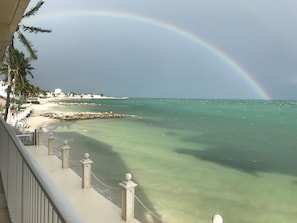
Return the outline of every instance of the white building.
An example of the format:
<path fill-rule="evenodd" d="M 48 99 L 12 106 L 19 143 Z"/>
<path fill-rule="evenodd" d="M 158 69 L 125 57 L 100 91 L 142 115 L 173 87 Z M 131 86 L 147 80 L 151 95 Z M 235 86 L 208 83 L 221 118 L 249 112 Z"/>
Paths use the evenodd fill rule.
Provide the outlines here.
<path fill-rule="evenodd" d="M 6 99 L 7 93 L 6 91 L 7 87 L 6 83 L 2 80 L 0 80 L 0 96 L 5 97 Z"/>
<path fill-rule="evenodd" d="M 54 90 L 54 95 L 57 97 L 64 97 L 65 95 L 62 90 L 62 89 L 57 88 L 57 89 Z"/>

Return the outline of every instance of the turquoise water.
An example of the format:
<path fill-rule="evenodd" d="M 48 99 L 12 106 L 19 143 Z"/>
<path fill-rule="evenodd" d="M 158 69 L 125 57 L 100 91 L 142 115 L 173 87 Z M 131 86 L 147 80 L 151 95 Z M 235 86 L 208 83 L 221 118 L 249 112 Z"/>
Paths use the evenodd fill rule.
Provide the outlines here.
<path fill-rule="evenodd" d="M 100 104 L 100 106 L 62 106 L 58 109 L 65 111 L 110 111 L 127 114 L 127 118 L 121 119 L 92 120 L 69 122 L 63 122 L 50 127 L 59 141 L 67 139 L 71 148 L 71 155 L 74 160 L 80 160 L 84 152 L 90 153 L 90 157 L 94 162 L 92 168 L 94 172 L 105 184 L 115 187 L 123 180 L 125 172 L 132 172 L 134 181 L 138 184 L 135 194 L 164 222 L 211 222 L 211 216 L 216 213 L 217 209 L 227 223 L 264 223 L 296 222 L 297 216 L 297 105 L 297 101 L 229 100 L 167 99 L 146 99 L 134 98 L 125 100 L 85 100 L 76 102 L 90 102 Z M 120 190 L 115 190 L 98 185 L 99 189 L 110 199 L 119 204 Z M 137 204 L 137 217 L 143 221 L 150 222 L 160 222 L 157 218 L 153 217 Z"/>

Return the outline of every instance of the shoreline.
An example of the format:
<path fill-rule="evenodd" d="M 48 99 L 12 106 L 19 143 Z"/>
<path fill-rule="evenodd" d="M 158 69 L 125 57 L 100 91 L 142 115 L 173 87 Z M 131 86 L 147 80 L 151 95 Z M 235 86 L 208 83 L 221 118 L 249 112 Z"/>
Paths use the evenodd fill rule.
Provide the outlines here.
<path fill-rule="evenodd" d="M 40 100 L 40 104 L 32 104 L 28 105 L 32 112 L 29 117 L 22 121 L 20 121 L 21 125 L 26 127 L 26 132 L 31 132 L 38 128 L 46 126 L 46 125 L 60 121 L 70 121 L 81 120 L 98 119 L 121 118 L 125 118 L 126 114 L 113 113 L 112 111 L 106 112 L 64 112 L 57 109 L 62 106 L 73 106 L 77 106 L 78 104 L 74 104 L 70 103 L 70 105 L 66 103 L 61 104 L 57 101 L 47 100 L 49 99 L 44 99 Z M 82 103 L 83 106 L 87 104 Z"/>
<path fill-rule="evenodd" d="M 33 104 L 29 105 L 29 107 L 31 110 L 32 111 L 30 115 L 26 120 L 22 121 L 27 127 L 26 131 L 30 132 L 34 131 L 34 130 L 44 126 L 58 121 L 44 116 L 43 114 L 47 112 L 55 112 L 58 110 L 57 109 L 53 107 L 59 106 L 58 104 L 47 100 L 42 100 L 41 99 L 40 104 Z"/>

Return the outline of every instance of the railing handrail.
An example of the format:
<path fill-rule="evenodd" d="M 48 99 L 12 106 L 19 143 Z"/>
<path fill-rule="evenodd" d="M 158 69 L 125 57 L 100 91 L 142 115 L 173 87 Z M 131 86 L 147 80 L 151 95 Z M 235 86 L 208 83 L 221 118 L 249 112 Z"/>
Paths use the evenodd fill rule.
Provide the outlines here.
<path fill-rule="evenodd" d="M 0 119 L 0 123 L 8 133 L 13 143 L 14 143 L 20 154 L 37 181 L 44 192 L 48 197 L 57 213 L 60 215 L 64 222 L 79 223 L 83 222 L 83 221 L 76 211 L 58 190 L 55 190 L 56 186 L 54 184 L 44 171 L 40 169 L 36 161 L 32 158 L 30 154 L 25 147 L 16 136 L 14 132 L 7 125 L 1 117 Z"/>
<path fill-rule="evenodd" d="M 34 134 L 34 132 L 30 132 L 26 133 L 18 134 L 15 136 L 19 137 L 26 136 L 30 136 Z"/>

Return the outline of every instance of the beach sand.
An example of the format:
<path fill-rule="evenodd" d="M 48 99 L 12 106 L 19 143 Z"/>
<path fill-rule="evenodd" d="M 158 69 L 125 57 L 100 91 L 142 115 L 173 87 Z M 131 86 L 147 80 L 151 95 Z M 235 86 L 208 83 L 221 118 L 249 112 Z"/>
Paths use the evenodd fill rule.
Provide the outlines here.
<path fill-rule="evenodd" d="M 52 112 L 56 111 L 55 108 L 58 104 L 51 102 L 47 100 L 40 100 L 40 104 L 32 104 L 28 106 L 32 111 L 31 115 L 26 119 L 24 124 L 27 126 L 28 126 L 26 130 L 26 131 L 31 132 L 50 123 L 56 122 L 59 120 L 55 120 L 47 117 L 42 116 L 43 113 L 48 112 Z"/>

